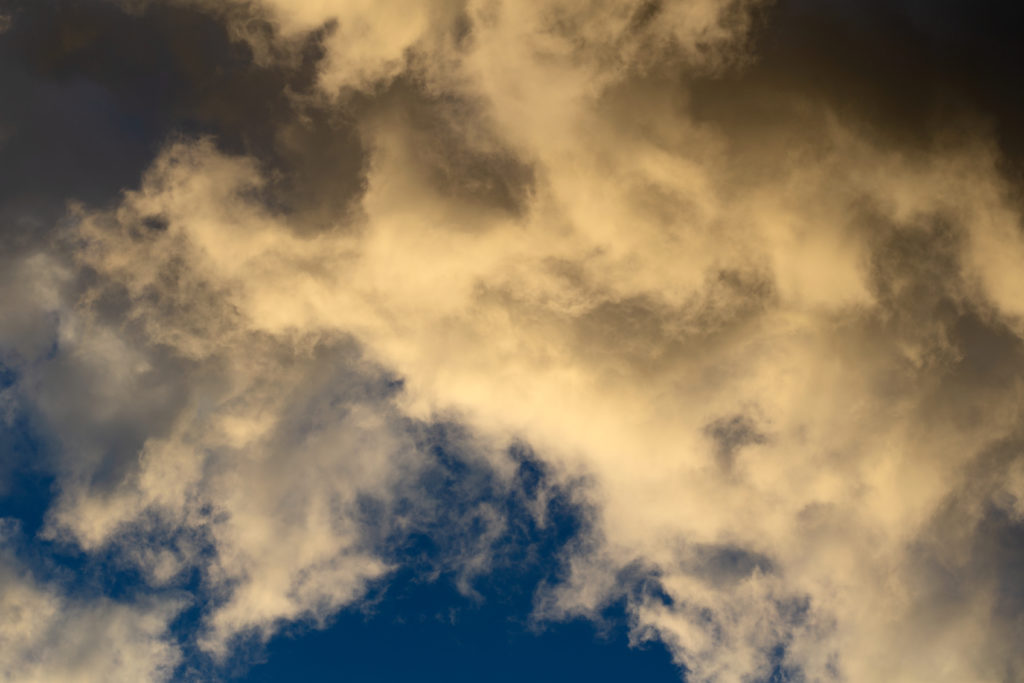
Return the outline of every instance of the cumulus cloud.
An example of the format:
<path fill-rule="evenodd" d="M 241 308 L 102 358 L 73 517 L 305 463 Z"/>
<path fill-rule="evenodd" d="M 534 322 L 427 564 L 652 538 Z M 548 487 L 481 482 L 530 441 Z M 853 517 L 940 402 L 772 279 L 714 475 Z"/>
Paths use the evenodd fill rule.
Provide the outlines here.
<path fill-rule="evenodd" d="M 1020 592 L 1011 577 L 1021 522 L 1020 383 L 1024 347 L 1021 215 L 1007 171 L 1012 144 L 976 116 L 941 118 L 917 139 L 900 132 L 905 109 L 881 88 L 853 106 L 809 77 L 785 81 L 792 54 L 753 39 L 759 22 L 801 26 L 801 3 L 785 3 L 781 17 L 751 2 L 275 2 L 254 6 L 187 4 L 217 12 L 262 63 L 291 65 L 310 34 L 322 53 L 311 89 L 291 101 L 274 138 L 295 184 L 278 196 L 280 170 L 255 148 L 228 148 L 211 136 L 180 136 L 166 144 L 135 187 L 109 207 L 75 206 L 61 235 L 59 258 L 42 250 L 20 262 L 19 304 L 2 308 L 26 332 L 11 347 L 55 335 L 56 352 L 35 363 L 18 351 L 24 391 L 61 443 L 60 490 L 46 532 L 91 550 L 156 536 L 132 556 L 157 586 L 198 565 L 215 598 L 205 618 L 202 646 L 221 654 L 239 634 L 269 635 L 283 620 L 326 617 L 391 568 L 362 517 L 367 498 L 381 503 L 379 524 L 404 524 L 392 504 L 425 467 L 420 427 L 441 416 L 460 421 L 475 435 L 469 448 L 507 474 L 506 444 L 526 441 L 562 482 L 577 482 L 595 518 L 567 558 L 569 578 L 538 593 L 539 618 L 592 615 L 625 598 L 635 639 L 662 639 L 693 681 L 764 681 L 780 670 L 811 680 L 1003 681 L 1020 675 Z M 311 127 L 329 119 L 358 163 L 318 165 Z M 302 205 L 274 199 L 313 185 Z M 344 201 L 323 203 L 336 179 Z M 916 9 L 901 20 L 919 27 Z"/>

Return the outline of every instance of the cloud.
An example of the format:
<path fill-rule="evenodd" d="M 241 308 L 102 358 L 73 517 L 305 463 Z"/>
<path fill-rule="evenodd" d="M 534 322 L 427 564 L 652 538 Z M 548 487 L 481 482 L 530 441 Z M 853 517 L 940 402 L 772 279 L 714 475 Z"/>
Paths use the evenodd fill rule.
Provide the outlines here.
<path fill-rule="evenodd" d="M 140 571 L 154 588 L 182 586 L 194 570 L 203 578 L 204 617 L 197 635 L 199 647 L 222 659 L 239 638 L 267 639 L 284 620 L 324 620 L 393 569 L 394 545 L 434 520 L 439 492 L 417 484 L 431 469 L 429 424 L 406 417 L 396 402 L 402 383 L 362 352 L 350 335 L 330 326 L 268 334 L 232 301 L 249 279 L 242 269 L 236 283 L 223 279 L 222 263 L 203 261 L 221 252 L 228 215 L 251 204 L 249 214 L 230 217 L 248 222 L 256 257 L 280 236 L 279 227 L 245 191 L 259 181 L 255 165 L 246 159 L 227 158 L 203 142 L 176 146 L 149 172 L 147 186 L 115 210 L 93 214 L 77 208 L 65 237 L 73 263 L 42 256 L 25 260 L 9 287 L 25 309 L 45 322 L 38 333 L 20 322 L 21 307 L 10 307 L 9 318 L 28 338 L 5 340 L 13 367 L 18 374 L 18 397 L 43 433 L 53 435 L 59 494 L 48 512 L 44 537 L 97 554 L 111 552 Z M 505 521 L 489 507 L 469 505 L 479 492 L 467 485 L 463 494 L 445 500 L 465 506 L 461 514 L 446 511 L 449 527 L 433 529 L 436 542 L 459 548 L 438 561 L 462 566 L 455 573 L 470 593 L 469 579 L 490 565 L 489 550 Z M 182 232 L 180 206 L 164 194 L 182 191 L 191 228 L 196 211 L 207 210 L 218 228 L 207 233 L 208 245 Z M 468 438 L 442 440 L 441 446 L 477 454 L 502 444 Z M 297 244 L 328 246 L 333 239 L 288 231 Z M 257 236 L 261 220 L 267 229 L 262 247 Z M 224 201 L 237 190 L 237 205 Z"/>
<path fill-rule="evenodd" d="M 315 334 L 285 341 L 227 329 L 218 341 L 209 325 L 202 328 L 207 346 L 162 354 L 158 342 L 140 343 L 128 331 L 107 325 L 84 309 L 61 316 L 56 357 L 24 371 L 22 382 L 43 424 L 60 437 L 60 496 L 49 512 L 47 535 L 97 553 L 113 544 L 144 572 L 152 586 L 179 585 L 193 568 L 201 570 L 212 605 L 202 644 L 220 654 L 231 637 L 241 634 L 269 635 L 278 620 L 320 617 L 361 594 L 367 582 L 390 569 L 367 545 L 360 515 L 367 499 L 385 503 L 392 483 L 417 470 L 416 450 L 407 425 L 391 406 L 389 380 L 362 361 L 350 341 Z M 188 310 L 179 321 L 199 322 Z"/>
<path fill-rule="evenodd" d="M 815 74 L 800 73 L 790 48 L 771 41 L 811 22 L 795 2 L 762 16 L 747 4 L 598 2 L 268 3 L 217 10 L 266 68 L 284 70 L 310 34 L 324 50 L 304 103 L 267 125 L 285 153 L 297 205 L 274 200 L 278 172 L 253 149 L 203 135 L 178 137 L 164 146 L 137 186 L 108 207 L 77 205 L 60 237 L 64 256 L 22 261 L 20 320 L 45 320 L 11 343 L 28 349 L 53 328 L 57 351 L 40 362 L 19 361 L 27 397 L 62 444 L 59 496 L 47 532 L 92 551 L 152 536 L 134 557 L 156 586 L 199 566 L 213 597 L 201 645 L 222 654 L 239 634 L 268 637 L 283 620 L 326 618 L 392 569 L 391 558 L 371 541 L 406 523 L 395 502 L 405 494 L 432 500 L 415 486 L 427 464 L 420 429 L 440 419 L 458 421 L 472 435 L 465 449 L 508 475 L 507 444 L 525 441 L 562 483 L 574 482 L 595 517 L 568 554 L 568 579 L 538 593 L 538 617 L 595 616 L 615 600 L 626 600 L 635 639 L 661 638 L 693 681 L 766 680 L 778 669 L 811 680 L 1001 681 L 1018 674 L 1019 596 L 1010 577 L 1020 525 L 1019 393 L 1024 335 L 1018 282 L 1024 240 L 1006 164 L 1014 149 L 997 127 L 943 114 L 920 136 L 904 135 L 904 124 L 922 117 L 895 87 L 926 67 L 910 62 L 859 103 Z M 466 555 L 482 572 L 504 526 L 497 513 Z M 826 74 L 858 68 L 819 44 Z M 323 139 L 360 158 L 338 164 L 316 150 Z M 383 534 L 361 515 L 374 500 Z M 57 281 L 76 282 L 69 294 L 51 295 Z M 327 198 L 336 180 L 343 202 Z M 753 31 L 768 16 L 767 38 Z M 313 214 L 319 229 L 300 229 Z"/>
<path fill-rule="evenodd" d="M 108 599 L 80 600 L 66 596 L 57 587 L 38 582 L 17 560 L 9 546 L 9 528 L 5 528 L 0 566 L 0 605 L 5 616 L 0 631 L 0 676 L 6 681 L 156 681 L 169 680 L 181 657 L 179 649 L 168 637 L 169 622 L 183 606 L 180 601 L 168 600 L 146 604 L 125 604 Z M 3 520 L 5 527 L 10 527 L 9 520 Z"/>

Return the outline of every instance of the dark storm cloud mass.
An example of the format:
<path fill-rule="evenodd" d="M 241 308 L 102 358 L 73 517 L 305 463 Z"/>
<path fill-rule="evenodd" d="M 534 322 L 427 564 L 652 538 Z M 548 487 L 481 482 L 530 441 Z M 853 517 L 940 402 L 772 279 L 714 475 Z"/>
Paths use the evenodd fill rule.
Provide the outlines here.
<path fill-rule="evenodd" d="M 1024 89 L 1018 84 L 1024 9 L 1014 2 L 500 0 L 45 1 L 0 3 L 0 487 L 0 613 L 0 679 L 20 681 L 241 677 L 269 641 L 272 674 L 279 632 L 358 639 L 352 632 L 433 642 L 437 631 L 407 625 L 445 617 L 468 648 L 507 638 L 543 660 L 542 643 L 584 619 L 634 645 L 661 643 L 686 681 L 1013 681 L 1021 676 L 1023 471 L 1020 436 L 1024 356 L 1024 263 L 1019 184 L 1024 166 Z M 438 675 L 485 677 L 505 657 L 454 650 L 454 661 L 422 660 Z M 535 663 L 538 681 L 559 670 L 554 658 Z"/>

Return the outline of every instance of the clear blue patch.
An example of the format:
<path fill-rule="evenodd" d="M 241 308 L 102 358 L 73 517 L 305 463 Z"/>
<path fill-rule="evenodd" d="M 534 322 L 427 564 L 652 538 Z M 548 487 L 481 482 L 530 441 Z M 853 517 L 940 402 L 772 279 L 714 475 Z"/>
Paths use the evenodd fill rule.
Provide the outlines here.
<path fill-rule="evenodd" d="M 390 681 L 500 682 L 597 680 L 679 683 L 681 673 L 662 644 L 650 643 L 637 648 L 629 646 L 624 613 L 607 614 L 601 631 L 590 621 L 547 624 L 542 629 L 532 628 L 528 617 L 532 604 L 533 577 L 521 576 L 515 583 L 488 586 L 478 603 L 459 594 L 449 581 L 422 583 L 406 573 L 393 582 L 368 614 L 346 609 L 326 631 L 297 631 L 274 638 L 266 652 L 266 660 L 235 680 L 253 682 L 300 680 L 309 682 L 342 680 L 351 682 L 382 683 Z"/>

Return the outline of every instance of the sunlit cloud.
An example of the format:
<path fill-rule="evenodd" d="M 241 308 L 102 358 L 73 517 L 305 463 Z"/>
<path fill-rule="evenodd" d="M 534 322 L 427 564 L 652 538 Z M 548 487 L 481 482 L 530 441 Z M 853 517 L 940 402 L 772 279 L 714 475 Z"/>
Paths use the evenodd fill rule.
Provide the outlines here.
<path fill-rule="evenodd" d="M 163 142 L 136 182 L 108 202 L 71 201 L 49 238 L 12 250 L 0 304 L 2 360 L 18 374 L 7 401 L 30 412 L 52 437 L 56 495 L 39 536 L 91 554 L 109 553 L 140 572 L 155 595 L 170 595 L 195 571 L 208 598 L 190 643 L 220 661 L 247 637 L 265 641 L 290 622 L 327 620 L 401 567 L 394 540 L 411 533 L 449 534 L 464 593 L 489 569 L 509 526 L 500 509 L 479 504 L 444 531 L 427 522 L 451 502 L 422 484 L 431 467 L 431 424 L 460 424 L 459 452 L 492 471 L 497 486 L 516 489 L 514 448 L 524 445 L 588 514 L 578 539 L 563 549 L 564 580 L 536 586 L 534 620 L 599 619 L 606 606 L 624 600 L 633 641 L 661 641 L 691 681 L 760 681 L 782 670 L 811 681 L 1007 681 L 1019 675 L 1022 595 L 1013 578 L 1024 507 L 1020 391 L 1024 357 L 1024 240 L 1010 144 L 983 111 L 929 118 L 927 131 L 906 134 L 895 94 L 851 105 L 811 76 L 799 74 L 759 36 L 816 20 L 796 3 L 700 2 L 265 2 L 257 3 L 156 2 L 132 10 L 208 12 L 260 73 L 289 74 L 273 118 L 232 145 L 212 134 L 180 130 Z M 78 603 L 12 569 L 14 600 L 66 604 L 112 639 L 137 619 L 147 625 L 126 641 L 140 681 L 172 676 L 178 646 L 166 638 L 169 604 Z M 19 630 L 14 652 L 36 652 L 48 623 Z M 12 681 L 43 676 L 14 654 Z M 907 26 L 928 25 L 908 7 Z"/>

